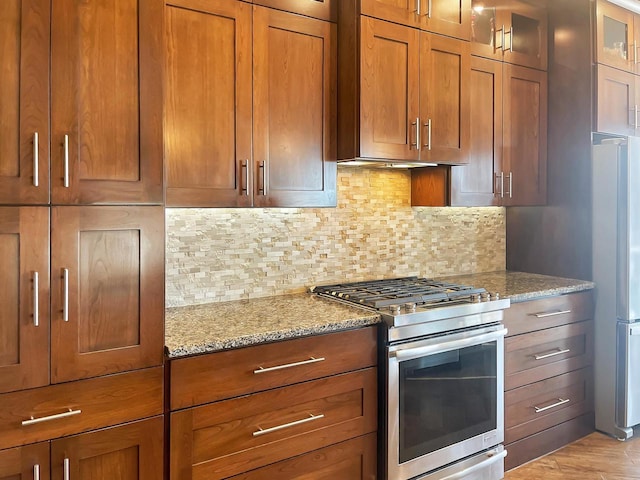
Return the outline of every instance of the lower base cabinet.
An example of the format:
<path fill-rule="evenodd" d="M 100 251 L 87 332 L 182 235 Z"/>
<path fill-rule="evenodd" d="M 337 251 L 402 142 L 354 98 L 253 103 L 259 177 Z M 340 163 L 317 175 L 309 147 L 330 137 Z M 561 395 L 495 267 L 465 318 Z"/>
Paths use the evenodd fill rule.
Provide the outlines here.
<path fill-rule="evenodd" d="M 0 480 L 156 480 L 163 479 L 164 422 L 163 416 L 149 419 L 54 440 L 0 451 Z"/>

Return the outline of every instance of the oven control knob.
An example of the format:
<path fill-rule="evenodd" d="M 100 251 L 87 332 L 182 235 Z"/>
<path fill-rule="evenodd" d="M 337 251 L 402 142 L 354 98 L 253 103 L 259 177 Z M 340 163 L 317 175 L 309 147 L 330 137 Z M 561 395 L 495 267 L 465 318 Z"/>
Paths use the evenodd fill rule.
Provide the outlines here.
<path fill-rule="evenodd" d="M 481 301 L 486 302 L 484 301 L 489 301 L 490 297 L 490 294 L 487 292 L 483 292 L 480 294 L 481 300 Z"/>
<path fill-rule="evenodd" d="M 401 306 L 399 305 L 390 305 L 389 308 L 392 314 L 395 315 L 399 315 L 401 312 Z"/>
<path fill-rule="evenodd" d="M 408 303 L 406 304 L 405 305 L 405 311 L 409 313 L 413 313 L 416 312 L 416 303 Z"/>
<path fill-rule="evenodd" d="M 470 298 L 471 302 L 475 303 L 480 302 L 480 295 L 478 294 L 471 294 Z"/>
<path fill-rule="evenodd" d="M 499 300 L 500 298 L 500 294 L 496 292 L 490 294 L 490 299 L 493 300 Z"/>

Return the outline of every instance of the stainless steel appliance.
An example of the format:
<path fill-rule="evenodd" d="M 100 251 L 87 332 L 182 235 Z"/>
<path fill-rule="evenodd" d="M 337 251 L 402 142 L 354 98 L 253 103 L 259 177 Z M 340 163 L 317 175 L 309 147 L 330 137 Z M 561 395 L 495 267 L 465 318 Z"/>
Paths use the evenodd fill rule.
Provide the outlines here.
<path fill-rule="evenodd" d="M 640 139 L 635 137 L 623 138 L 596 138 L 592 158 L 593 190 L 592 194 L 593 236 L 593 279 L 596 284 L 595 335 L 595 394 L 596 428 L 620 439 L 629 439 L 633 434 L 633 426 L 640 424 Z"/>
<path fill-rule="evenodd" d="M 381 411 L 380 440 L 385 454 L 381 456 L 380 477 L 390 480 L 422 479 L 427 480 L 497 480 L 503 478 L 505 450 L 500 444 L 504 437 L 504 377 L 504 336 L 507 330 L 502 326 L 503 309 L 509 307 L 510 301 L 481 289 L 415 277 L 314 287 L 316 293 L 377 311 L 383 318 L 381 368 L 384 390 L 380 403 Z"/>

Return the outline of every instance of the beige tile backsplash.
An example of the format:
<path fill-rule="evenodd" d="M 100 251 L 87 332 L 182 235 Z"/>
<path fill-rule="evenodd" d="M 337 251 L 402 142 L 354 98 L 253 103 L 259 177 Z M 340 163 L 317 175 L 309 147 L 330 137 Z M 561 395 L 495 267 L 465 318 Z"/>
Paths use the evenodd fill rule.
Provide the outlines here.
<path fill-rule="evenodd" d="M 167 209 L 166 218 L 167 239 L 166 258 L 166 306 L 177 306 L 242 299 L 301 292 L 311 285 L 344 281 L 354 281 L 412 275 L 432 277 L 504 270 L 506 254 L 505 212 L 503 208 L 411 208 L 410 203 L 410 173 L 406 170 L 373 169 L 338 167 L 338 208 L 314 209 L 283 208 L 271 209 L 254 208 L 240 209 Z"/>

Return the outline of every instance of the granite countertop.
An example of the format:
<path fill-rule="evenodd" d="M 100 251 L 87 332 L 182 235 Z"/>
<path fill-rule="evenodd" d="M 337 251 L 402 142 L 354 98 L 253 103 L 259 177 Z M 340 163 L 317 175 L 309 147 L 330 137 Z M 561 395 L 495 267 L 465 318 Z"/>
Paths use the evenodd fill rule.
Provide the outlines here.
<path fill-rule="evenodd" d="M 297 294 L 183 307 L 174 307 L 166 309 L 165 324 L 165 345 L 168 356 L 172 358 L 233 348 L 315 334 L 325 333 L 376 324 L 380 322 L 380 317 L 376 314 L 361 308 L 350 306 L 310 294 Z"/>
<path fill-rule="evenodd" d="M 510 298 L 511 302 L 515 303 L 544 297 L 571 293 L 594 288 L 594 282 L 552 276 L 510 271 L 497 271 L 499 272 L 482 273 L 466 275 L 459 275 L 442 278 L 443 280 L 485 288 L 488 292 L 498 292 L 502 298 Z"/>

